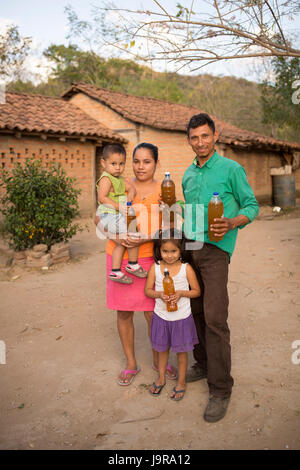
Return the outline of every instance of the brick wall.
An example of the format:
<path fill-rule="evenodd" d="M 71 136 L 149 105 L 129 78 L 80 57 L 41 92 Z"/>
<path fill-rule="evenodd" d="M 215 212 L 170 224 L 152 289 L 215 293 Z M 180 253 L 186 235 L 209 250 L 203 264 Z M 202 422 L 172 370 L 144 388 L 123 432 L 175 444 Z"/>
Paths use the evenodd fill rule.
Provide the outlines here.
<path fill-rule="evenodd" d="M 259 202 L 270 203 L 272 202 L 272 179 L 270 173 L 270 169 L 274 167 L 279 167 L 283 165 L 283 162 L 279 154 L 269 151 L 253 151 L 255 150 L 248 151 L 230 147 L 227 147 L 224 154 L 228 158 L 230 158 L 236 161 L 242 165 L 246 171 L 249 184 L 251 185 L 255 195 Z"/>
<path fill-rule="evenodd" d="M 190 165 L 193 160 L 194 156 L 193 152 L 187 142 L 186 133 L 153 128 L 149 126 L 137 125 L 133 122 L 124 118 L 119 114 L 111 109 L 107 106 L 87 96 L 82 93 L 78 93 L 71 98 L 71 102 L 96 119 L 106 126 L 124 136 L 129 142 L 126 147 L 127 153 L 127 163 L 124 175 L 131 178 L 133 175 L 131 163 L 131 158 L 134 147 L 141 142 L 149 142 L 159 147 L 159 163 L 156 174 L 156 179 L 162 181 L 165 171 L 170 171 L 172 179 L 175 181 L 177 198 L 182 198 L 181 182 L 184 171 Z M 233 159 L 239 163 L 245 168 L 249 182 L 257 199 L 261 202 L 271 203 L 272 197 L 272 182 L 270 174 L 270 168 L 274 167 L 278 167 L 283 164 L 280 155 L 275 152 L 255 150 L 241 150 L 235 147 L 224 145 L 216 145 L 217 149 L 223 156 Z M 295 173 L 296 181 L 296 187 L 299 188 L 298 193 L 300 192 L 300 169 Z"/>
<path fill-rule="evenodd" d="M 156 179 L 162 181 L 164 177 L 164 173 L 168 170 L 171 174 L 171 177 L 175 183 L 176 187 L 176 195 L 178 199 L 182 199 L 183 197 L 181 184 L 183 175 L 186 169 L 192 162 L 194 158 L 193 152 L 187 142 L 186 136 L 183 132 L 179 132 L 155 129 L 148 126 L 141 126 L 140 135 L 140 141 L 150 142 L 159 148 L 159 162 L 156 173 Z"/>
<path fill-rule="evenodd" d="M 57 139 L 50 138 L 44 141 L 40 138 L 28 137 L 23 136 L 19 139 L 15 137 L 0 134 L 0 173 L 4 169 L 11 170 L 16 163 L 24 163 L 27 158 L 42 159 L 46 168 L 50 162 L 59 162 L 66 171 L 68 175 L 77 179 L 76 186 L 81 188 L 82 192 L 79 198 L 79 204 L 82 215 L 92 215 L 94 212 L 95 196 L 94 191 L 94 158 L 95 146 L 91 143 L 82 143 L 78 140 L 68 140 L 61 142 Z"/>
<path fill-rule="evenodd" d="M 125 147 L 126 149 L 128 162 L 130 162 L 134 147 L 139 143 L 138 136 L 138 129 L 134 123 L 125 119 L 117 113 L 110 109 L 110 108 L 87 96 L 82 93 L 79 93 L 70 98 L 70 102 L 77 106 L 89 115 L 110 129 L 115 131 L 130 142 Z M 125 176 L 132 176 L 131 165 L 126 165 Z"/>
<path fill-rule="evenodd" d="M 127 155 L 127 162 L 124 176 L 129 177 L 133 176 L 131 161 L 134 148 L 138 143 L 145 142 L 149 142 L 159 147 L 159 163 L 157 167 L 156 179 L 160 181 L 163 179 L 165 171 L 170 171 L 173 179 L 176 185 L 176 193 L 178 198 L 182 198 L 181 182 L 184 170 L 189 166 L 193 159 L 193 153 L 187 143 L 185 133 L 165 130 L 161 130 L 147 126 L 140 125 L 138 126 L 133 122 L 124 118 L 107 106 L 79 92 L 71 98 L 71 102 L 95 119 L 126 138 L 129 142 L 126 147 Z"/>

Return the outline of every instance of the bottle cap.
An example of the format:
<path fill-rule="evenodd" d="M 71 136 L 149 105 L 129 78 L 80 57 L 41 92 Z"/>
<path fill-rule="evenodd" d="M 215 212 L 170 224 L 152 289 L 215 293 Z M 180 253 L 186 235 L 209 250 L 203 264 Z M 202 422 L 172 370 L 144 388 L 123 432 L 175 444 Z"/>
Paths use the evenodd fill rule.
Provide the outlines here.
<path fill-rule="evenodd" d="M 167 268 L 165 268 L 164 271 L 164 275 L 170 274 L 169 273 L 169 272 Z"/>
<path fill-rule="evenodd" d="M 132 203 L 128 201 L 127 204 L 127 206 L 131 206 L 132 204 Z"/>
<path fill-rule="evenodd" d="M 213 196 L 219 196 L 219 193 L 217 192 L 213 192 Z"/>

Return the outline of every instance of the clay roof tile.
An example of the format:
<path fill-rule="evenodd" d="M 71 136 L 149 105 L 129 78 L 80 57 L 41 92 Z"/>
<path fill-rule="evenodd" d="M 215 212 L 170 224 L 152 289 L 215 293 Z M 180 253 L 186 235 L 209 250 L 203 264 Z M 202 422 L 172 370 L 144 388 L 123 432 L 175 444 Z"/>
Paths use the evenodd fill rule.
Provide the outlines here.
<path fill-rule="evenodd" d="M 32 94 L 6 93 L 5 98 L 5 103 L 0 105 L 0 129 L 16 130 L 25 132 L 39 132 L 53 134 L 65 134 L 75 136 L 81 136 L 97 138 L 102 138 L 125 143 L 126 139 L 114 132 L 85 113 L 81 109 L 70 103 L 60 98 L 56 98 Z"/>
<path fill-rule="evenodd" d="M 105 104 L 126 118 L 132 121 L 157 128 L 185 132 L 188 121 L 194 115 L 204 111 L 197 108 L 176 103 L 172 103 L 152 98 L 140 97 L 112 91 L 83 83 L 75 83 L 61 96 L 66 100 L 75 94 L 81 92 Z M 211 115 L 215 122 L 217 130 L 220 132 L 219 142 L 245 147 L 267 147 L 279 150 L 300 150 L 300 143 L 294 142 L 290 142 L 274 139 L 268 136 L 261 135 L 255 132 L 239 128 L 222 120 L 215 116 Z"/>

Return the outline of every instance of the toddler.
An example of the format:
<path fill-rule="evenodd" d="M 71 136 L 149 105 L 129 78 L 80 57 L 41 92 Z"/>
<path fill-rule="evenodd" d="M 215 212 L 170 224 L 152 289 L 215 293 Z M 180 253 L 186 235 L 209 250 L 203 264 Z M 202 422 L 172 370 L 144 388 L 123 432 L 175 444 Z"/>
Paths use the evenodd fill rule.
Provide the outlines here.
<path fill-rule="evenodd" d="M 101 162 L 103 169 L 101 176 L 97 183 L 99 205 L 97 210 L 97 214 L 100 218 L 100 222 L 105 231 L 116 234 L 126 234 L 127 230 L 126 215 L 127 217 L 126 200 L 132 202 L 136 192 L 134 186 L 128 181 L 121 176 L 125 168 L 126 156 L 126 152 L 123 146 L 115 144 L 109 144 L 104 147 Z M 112 255 L 112 269 L 109 275 L 109 279 L 115 282 L 126 284 L 131 284 L 133 280 L 121 271 L 121 265 L 124 253 L 126 248 L 117 243 Z M 147 273 L 138 263 L 138 247 L 128 248 L 128 263 L 125 269 L 128 273 L 140 278 L 147 278 Z"/>

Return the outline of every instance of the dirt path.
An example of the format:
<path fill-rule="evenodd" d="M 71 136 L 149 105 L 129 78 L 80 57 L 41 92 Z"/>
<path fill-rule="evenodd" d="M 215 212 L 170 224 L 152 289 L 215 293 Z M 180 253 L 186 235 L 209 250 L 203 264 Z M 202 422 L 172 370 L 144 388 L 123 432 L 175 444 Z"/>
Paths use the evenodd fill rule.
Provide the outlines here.
<path fill-rule="evenodd" d="M 170 380 L 160 396 L 152 398 L 146 388 L 155 378 L 151 366 L 151 354 L 143 314 L 135 313 L 137 359 L 142 370 L 130 387 L 120 387 L 115 380 L 124 363 L 116 326 L 116 314 L 105 307 L 105 264 L 104 244 L 95 237 L 94 230 L 80 234 L 72 243 L 74 261 L 46 272 L 16 272 L 14 280 L 8 281 L 3 268 L 0 286 L 0 339 L 6 343 L 6 364 L 0 365 L 0 449 L 300 449 L 300 365 L 292 363 L 292 343 L 300 338 L 300 297 L 299 218 L 280 217 L 275 220 L 258 220 L 245 229 L 240 231 L 236 250 L 230 268 L 230 323 L 232 343 L 232 373 L 236 382 L 227 416 L 217 424 L 206 424 L 202 417 L 207 401 L 207 386 L 205 381 L 189 384 L 184 400 L 174 404 L 169 397 L 173 384 Z"/>

